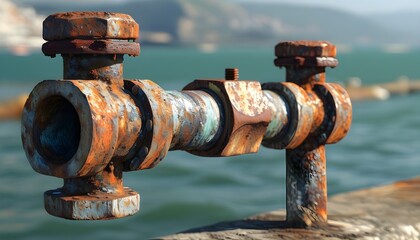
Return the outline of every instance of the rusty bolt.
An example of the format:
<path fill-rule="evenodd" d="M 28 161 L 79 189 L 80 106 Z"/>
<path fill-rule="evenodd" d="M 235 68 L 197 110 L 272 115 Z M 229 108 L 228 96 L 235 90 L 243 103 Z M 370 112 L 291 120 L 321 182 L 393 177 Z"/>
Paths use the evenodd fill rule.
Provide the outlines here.
<path fill-rule="evenodd" d="M 228 68 L 226 69 L 225 70 L 225 80 L 238 80 L 239 78 L 239 70 L 236 68 Z"/>
<path fill-rule="evenodd" d="M 336 57 L 336 47 L 332 44 L 326 41 L 292 41 L 290 42 L 282 42 L 277 45 L 275 49 L 275 56 L 280 57 Z"/>
<path fill-rule="evenodd" d="M 106 12 L 65 12 L 51 15 L 46 18 L 43 23 L 43 38 L 48 41 L 71 39 L 120 39 L 133 40 L 139 38 L 139 27 L 138 25 L 131 16 L 125 14 Z"/>
<path fill-rule="evenodd" d="M 328 42 L 322 41 L 298 41 L 294 42 L 283 42 L 278 44 L 274 50 L 277 57 L 274 62 L 276 66 L 286 67 L 286 81 L 298 85 L 309 97 L 306 104 L 313 108 L 310 126 L 310 133 L 302 143 L 286 149 L 286 181 L 287 185 L 286 190 L 287 194 L 286 199 L 287 218 L 286 222 L 291 226 L 296 227 L 321 226 L 327 223 L 326 157 L 325 144 L 337 142 L 345 136 L 350 128 L 351 118 L 351 102 L 343 88 L 336 84 L 325 83 L 325 67 L 334 67 L 338 64 L 335 46 Z M 273 82 L 264 86 L 277 86 Z M 268 147 L 275 147 L 275 144 Z"/>
<path fill-rule="evenodd" d="M 255 81 L 205 80 L 196 80 L 187 86 L 182 90 L 202 90 L 211 92 L 214 97 L 220 102 L 224 109 L 223 120 L 223 130 L 219 140 L 206 151 L 192 151 L 193 154 L 204 156 L 229 156 L 257 152 L 261 143 L 271 117 L 266 98 L 262 91 L 260 83 Z"/>
<path fill-rule="evenodd" d="M 326 41 L 294 41 L 292 42 L 282 42 L 277 45 L 275 49 L 275 54 L 277 58 L 274 61 L 275 65 L 281 67 L 287 66 L 304 67 L 335 67 L 339 64 L 336 58 L 335 60 L 336 52 L 336 47 L 332 44 Z"/>

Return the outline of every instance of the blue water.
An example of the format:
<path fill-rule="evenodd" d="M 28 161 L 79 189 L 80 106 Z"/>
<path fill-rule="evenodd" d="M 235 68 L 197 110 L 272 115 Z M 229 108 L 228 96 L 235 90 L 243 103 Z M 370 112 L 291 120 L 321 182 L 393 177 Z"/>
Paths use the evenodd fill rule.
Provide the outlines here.
<path fill-rule="evenodd" d="M 59 187 L 62 183 L 61 179 L 41 175 L 33 171 L 27 161 L 21 146 L 19 121 L 0 122 L 0 239 L 146 239 L 220 221 L 232 220 L 267 211 L 285 207 L 285 176 L 284 151 L 261 148 L 259 153 L 228 158 L 202 158 L 182 152 L 170 152 L 158 166 L 150 170 L 126 173 L 124 177 L 125 184 L 141 194 L 141 211 L 133 217 L 109 221 L 69 221 L 50 216 L 43 210 L 43 191 Z M 412 177 L 420 174 L 420 95 L 413 95 L 394 97 L 386 101 L 357 102 L 353 104 L 354 118 L 349 135 L 339 143 L 327 146 L 328 195 L 361 188 L 390 183 L 396 180 Z M 273 67 L 273 50 L 269 48 L 243 49 L 222 49 L 212 54 L 205 54 L 192 49 L 151 48 L 146 46 L 138 58 L 125 57 L 125 78 L 147 78 L 156 82 L 166 89 L 180 89 L 192 80 L 200 78 L 222 78 L 225 67 L 240 67 L 240 79 L 249 79 L 263 81 L 284 81 L 284 71 Z M 361 50 L 338 55 L 340 66 L 327 72 L 328 81 L 343 81 L 352 76 L 361 77 L 365 83 L 389 82 L 404 74 L 411 78 L 420 78 L 420 51 L 402 54 L 388 54 L 377 51 Z M 0 99 L 11 97 L 30 90 L 36 83 L 44 79 L 60 79 L 62 70 L 60 57 L 52 59 L 36 54 L 26 57 L 17 57 L 2 53 L 0 57 Z"/>

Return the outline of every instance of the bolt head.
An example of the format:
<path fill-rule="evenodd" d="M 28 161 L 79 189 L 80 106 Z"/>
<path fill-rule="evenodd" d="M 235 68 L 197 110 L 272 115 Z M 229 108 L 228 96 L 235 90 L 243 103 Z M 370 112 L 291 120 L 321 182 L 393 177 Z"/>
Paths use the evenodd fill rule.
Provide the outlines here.
<path fill-rule="evenodd" d="M 58 13 L 48 16 L 43 23 L 43 38 L 48 41 L 71 39 L 126 39 L 124 40 L 137 39 L 139 36 L 139 26 L 132 17 L 126 14 L 106 12 L 64 12 L 62 13 Z"/>
<path fill-rule="evenodd" d="M 275 50 L 275 55 L 278 57 L 336 57 L 336 49 L 335 45 L 331 44 L 330 42 L 324 41 L 290 41 L 288 42 L 281 42 L 276 45 Z"/>

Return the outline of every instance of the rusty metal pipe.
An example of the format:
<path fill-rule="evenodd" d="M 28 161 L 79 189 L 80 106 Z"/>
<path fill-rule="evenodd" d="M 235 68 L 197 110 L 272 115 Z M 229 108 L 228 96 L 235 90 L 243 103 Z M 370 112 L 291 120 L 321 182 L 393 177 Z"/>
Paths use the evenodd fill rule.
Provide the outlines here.
<path fill-rule="evenodd" d="M 214 157 L 238 155 L 248 153 L 254 153 L 258 151 L 271 119 L 271 110 L 277 110 L 276 106 L 269 108 L 266 97 L 259 82 L 255 81 L 245 81 L 236 79 L 239 77 L 238 69 L 226 69 L 225 76 L 226 79 L 204 79 L 196 80 L 184 87 L 184 91 L 192 91 L 203 90 L 209 93 L 218 103 L 222 118 L 222 124 L 220 136 L 215 143 L 204 151 L 189 150 L 189 152 L 201 156 L 210 156 Z"/>
<path fill-rule="evenodd" d="M 123 55 L 121 54 L 109 55 L 111 54 L 93 55 L 88 55 L 84 54 L 73 55 L 63 54 L 63 79 L 97 80 L 104 81 L 111 83 L 117 83 L 122 86 L 123 78 Z"/>
<path fill-rule="evenodd" d="M 351 117 L 351 104 L 347 94 L 338 85 L 325 83 L 325 67 L 335 67 L 338 63 L 335 58 L 336 52 L 335 46 L 327 42 L 317 41 L 297 41 L 295 42 L 283 42 L 278 44 L 275 51 L 277 58 L 274 63 L 280 67 L 286 67 L 286 81 L 297 85 L 305 91 L 308 97 L 308 102 L 313 110 L 311 114 L 303 114 L 304 119 L 312 119 L 309 132 L 297 146 L 288 146 L 286 152 L 286 200 L 287 222 L 290 226 L 297 227 L 319 226 L 327 224 L 327 196 L 326 163 L 325 144 L 338 141 L 346 135 L 350 127 Z"/>
<path fill-rule="evenodd" d="M 217 141 L 220 135 L 223 116 L 215 99 L 207 92 L 197 90 L 199 91 L 167 91 L 167 93 L 171 102 L 172 110 L 173 128 L 174 136 L 171 142 L 170 150 L 186 150 L 203 151 Z"/>
<path fill-rule="evenodd" d="M 44 196 L 45 208 L 50 214 L 71 219 L 102 219 L 120 217 L 131 215 L 139 210 L 139 194 L 123 186 L 122 175 L 123 161 L 135 150 L 134 146 L 142 128 L 141 114 L 136 102 L 123 84 L 123 54 L 138 55 L 139 44 L 127 40 L 138 38 L 138 25 L 130 16 L 122 14 L 85 12 L 74 12 L 50 15 L 43 23 L 44 27 L 43 38 L 48 41 L 42 48 L 45 55 L 53 57 L 57 54 L 62 54 L 64 67 L 63 76 L 64 80 L 42 82 L 35 87 L 27 101 L 23 112 L 22 129 L 23 145 L 31 166 L 40 173 L 63 178 L 65 183 L 61 188 L 45 192 Z"/>
<path fill-rule="evenodd" d="M 129 15 L 110 13 L 83 12 L 79 13 L 61 13 L 50 16 L 44 22 L 44 38 L 49 41 L 43 45 L 43 53 L 48 56 L 63 55 L 64 80 L 42 82 L 35 87 L 25 105 L 22 122 L 22 140 L 26 154 L 33 169 L 43 174 L 64 178 L 64 186 L 44 193 L 45 207 L 50 214 L 71 219 L 104 219 L 128 216 L 138 211 L 140 198 L 139 194 L 123 186 L 122 172 L 153 168 L 164 158 L 169 150 L 185 150 L 201 156 L 228 156 L 257 152 L 261 144 L 271 148 L 286 149 L 287 167 L 287 222 L 294 227 L 321 225 L 326 222 L 326 195 L 325 144 L 337 142 L 345 136 L 350 126 L 351 116 L 351 104 L 345 91 L 338 85 L 325 83 L 325 66 L 336 66 L 335 47 L 325 42 L 288 42 L 279 44 L 276 48 L 276 64 L 287 68 L 287 83 L 266 83 L 262 85 L 256 81 L 240 81 L 238 69 L 226 69 L 225 79 L 211 79 L 197 80 L 189 84 L 181 91 L 166 91 L 150 80 L 123 80 L 123 54 L 137 55 L 140 49 L 139 44 L 128 41 L 138 37 L 138 25 Z"/>
<path fill-rule="evenodd" d="M 104 82 L 84 80 L 68 80 L 64 81 L 44 81 L 36 86 L 29 97 L 24 109 L 22 121 L 22 138 L 24 147 L 31 166 L 38 172 L 66 179 L 73 179 L 65 182 L 63 188 L 45 193 L 45 204 L 47 211 L 54 215 L 67 218 L 86 219 L 120 217 L 138 211 L 138 205 L 139 195 L 129 190 L 122 192 L 122 168 L 119 166 L 132 149 L 141 128 L 141 115 L 134 101 L 124 90 Z M 97 205 L 96 198 L 106 193 L 110 199 L 100 202 L 106 205 L 113 201 L 118 204 L 128 201 L 127 208 L 121 211 L 88 216 L 86 212 L 93 211 Z M 74 212 L 72 207 L 82 203 L 89 204 L 84 212 Z M 77 192 L 68 190 L 78 188 Z M 91 187 L 79 188 L 83 185 Z"/>
<path fill-rule="evenodd" d="M 270 111 L 271 119 L 266 132 L 264 136 L 263 141 L 268 141 L 280 133 L 289 122 L 288 116 L 289 116 L 287 103 L 284 98 L 278 94 L 272 91 L 268 90 L 263 90 L 264 95 L 267 99 L 268 106 Z"/>

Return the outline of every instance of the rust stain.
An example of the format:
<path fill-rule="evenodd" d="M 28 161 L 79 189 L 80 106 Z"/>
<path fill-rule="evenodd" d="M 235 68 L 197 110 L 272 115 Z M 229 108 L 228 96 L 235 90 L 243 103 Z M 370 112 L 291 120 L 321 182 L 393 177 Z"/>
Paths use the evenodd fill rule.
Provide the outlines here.
<path fill-rule="evenodd" d="M 229 156 L 257 152 L 267 129 L 268 124 L 271 119 L 271 113 L 259 82 L 251 81 L 223 80 L 210 79 L 206 80 L 196 80 L 185 87 L 184 90 L 203 90 L 212 92 L 219 100 L 224 109 L 223 114 L 224 122 L 222 134 L 219 139 L 212 148 L 205 151 L 192 151 L 193 154 L 204 156 Z"/>
<path fill-rule="evenodd" d="M 68 40 L 63 40 L 51 41 L 47 42 L 42 45 L 42 51 L 45 55 L 50 56 L 54 56 L 57 54 L 121 54 L 127 54 L 131 56 L 138 56 L 140 51 L 140 44 L 135 42 L 130 42 L 117 40 L 107 39 L 72 39 Z"/>
<path fill-rule="evenodd" d="M 292 144 L 282 143 L 279 137 L 265 140 L 265 144 L 269 147 L 280 148 L 286 147 L 286 158 L 287 174 L 286 178 L 287 188 L 286 206 L 287 210 L 287 221 L 290 226 L 295 227 L 322 226 L 327 223 L 327 192 L 325 144 L 338 142 L 347 134 L 351 123 L 351 103 L 344 89 L 334 84 L 325 83 L 325 67 L 336 67 L 339 62 L 335 59 L 336 53 L 336 47 L 327 41 L 296 41 L 294 42 L 280 42 L 275 49 L 276 60 L 275 65 L 279 67 L 286 67 L 286 81 L 298 85 L 304 93 L 296 91 L 285 91 L 284 86 L 279 87 L 279 83 L 268 83 L 263 86 L 267 90 L 277 89 L 277 93 L 283 97 L 289 104 L 289 109 L 292 109 L 289 127 L 284 129 L 283 136 L 293 135 L 299 144 Z M 306 106 L 311 110 L 304 114 L 295 113 L 291 103 L 302 97 L 307 97 L 302 101 L 297 101 L 302 106 Z M 298 129 L 303 127 L 295 125 L 290 127 L 295 119 L 308 124 L 310 131 L 303 134 L 297 133 Z M 279 143 L 275 143 L 277 139 Z"/>
<path fill-rule="evenodd" d="M 44 39 L 50 41 L 43 45 L 43 52 L 51 57 L 62 53 L 64 63 L 63 80 L 42 82 L 34 88 L 23 110 L 22 127 L 22 141 L 28 159 L 35 172 L 64 178 L 64 187 L 44 193 L 45 208 L 52 215 L 73 219 L 108 219 L 132 215 L 139 210 L 140 195 L 123 186 L 123 171 L 143 170 L 154 167 L 165 157 L 169 150 L 185 150 L 201 156 L 229 156 L 257 152 L 262 142 L 266 146 L 274 148 L 286 148 L 287 176 L 287 222 L 295 227 L 318 226 L 325 224 L 327 219 L 326 160 L 324 144 L 338 142 L 348 133 L 351 121 L 351 103 L 344 89 L 335 84 L 325 83 L 325 66 L 333 67 L 337 65 L 334 45 L 321 41 L 308 42 L 304 41 L 279 43 L 276 47 L 277 65 L 286 67 L 286 83 L 268 83 L 261 86 L 260 82 L 239 80 L 239 69 L 225 69 L 225 79 L 211 79 L 197 80 L 189 84 L 181 91 L 166 91 L 150 80 L 123 80 L 123 54 L 137 55 L 140 49 L 139 44 L 127 41 L 136 39 L 139 35 L 137 23 L 128 15 L 104 12 L 70 12 L 51 15 L 44 22 Z M 279 126 L 270 126 L 270 132 L 264 140 L 269 124 L 274 121 Z M 269 98 L 281 106 L 270 105 Z"/>
<path fill-rule="evenodd" d="M 290 41 L 288 42 L 281 42 L 276 45 L 275 50 L 275 56 L 280 57 L 306 57 L 304 58 L 311 57 L 336 57 L 336 47 L 328 41 Z"/>
<path fill-rule="evenodd" d="M 137 39 L 139 36 L 139 27 L 132 17 L 126 14 L 107 12 L 65 12 L 61 13 L 57 13 L 49 16 L 43 21 L 43 38 L 48 41 L 51 41 L 67 39 L 84 38 L 121 39 Z"/>

